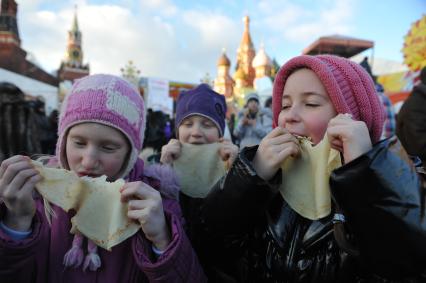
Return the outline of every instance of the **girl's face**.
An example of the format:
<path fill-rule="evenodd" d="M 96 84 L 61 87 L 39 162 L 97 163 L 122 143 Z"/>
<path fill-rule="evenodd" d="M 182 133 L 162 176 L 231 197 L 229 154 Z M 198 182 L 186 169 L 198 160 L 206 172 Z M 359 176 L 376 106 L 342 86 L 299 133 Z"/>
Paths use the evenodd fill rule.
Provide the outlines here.
<path fill-rule="evenodd" d="M 278 118 L 278 125 L 287 129 L 293 134 L 301 136 L 310 137 L 315 145 L 322 140 L 327 128 L 329 120 L 337 115 L 337 113 L 334 108 L 322 83 L 314 72 L 305 68 L 296 71 L 289 76 L 284 87 L 282 102 L 282 109 Z"/>
<path fill-rule="evenodd" d="M 71 128 L 68 133 L 66 143 L 66 156 L 68 164 L 71 170 L 75 172 L 80 176 L 86 176 L 97 177 L 102 175 L 106 175 L 110 181 L 115 180 L 123 167 L 130 150 L 129 144 L 125 136 L 118 130 L 109 126 L 89 122 L 76 125 Z"/>
<path fill-rule="evenodd" d="M 198 144 L 207 144 L 211 143 L 218 142 L 220 137 L 219 135 L 219 131 L 215 123 L 211 120 L 205 117 L 198 115 L 191 115 L 183 120 L 178 129 L 179 141 L 183 143 Z"/>

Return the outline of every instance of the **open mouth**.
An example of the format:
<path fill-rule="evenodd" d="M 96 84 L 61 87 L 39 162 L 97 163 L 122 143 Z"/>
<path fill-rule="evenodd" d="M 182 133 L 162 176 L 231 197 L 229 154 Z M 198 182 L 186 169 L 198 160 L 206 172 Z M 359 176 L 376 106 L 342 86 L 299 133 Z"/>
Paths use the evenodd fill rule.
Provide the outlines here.
<path fill-rule="evenodd" d="M 82 172 L 78 173 L 78 176 L 81 177 L 88 177 L 95 178 L 101 176 L 98 174 L 96 174 L 84 172 Z"/>
<path fill-rule="evenodd" d="M 293 134 L 299 141 L 304 140 L 304 139 L 309 141 L 312 142 L 312 138 L 310 137 L 301 135 Z"/>
<path fill-rule="evenodd" d="M 201 145 L 206 143 L 199 141 L 195 141 L 197 142 L 191 142 L 191 144 L 196 145 Z"/>

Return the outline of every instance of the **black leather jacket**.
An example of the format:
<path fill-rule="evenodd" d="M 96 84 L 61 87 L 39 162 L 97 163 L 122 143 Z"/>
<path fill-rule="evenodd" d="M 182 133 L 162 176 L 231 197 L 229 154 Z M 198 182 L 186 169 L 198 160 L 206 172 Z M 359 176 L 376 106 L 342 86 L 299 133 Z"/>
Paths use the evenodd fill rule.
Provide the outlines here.
<path fill-rule="evenodd" d="M 233 270 L 240 282 L 426 282 L 426 225 L 424 219 L 424 192 L 419 178 L 414 167 L 395 138 L 391 138 L 378 144 L 369 152 L 334 171 L 330 179 L 333 203 L 339 205 L 346 219 L 344 224 L 347 242 L 356 247 L 356 253 L 351 253 L 336 241 L 332 220 L 333 214 L 320 220 L 312 221 L 300 216 L 289 207 L 276 189 L 281 180 L 281 171 L 268 183 L 258 177 L 250 164 L 257 147 L 243 149 L 227 176 L 206 198 L 201 211 L 205 240 L 204 244 L 208 247 L 212 255 L 221 256 L 234 264 Z"/>

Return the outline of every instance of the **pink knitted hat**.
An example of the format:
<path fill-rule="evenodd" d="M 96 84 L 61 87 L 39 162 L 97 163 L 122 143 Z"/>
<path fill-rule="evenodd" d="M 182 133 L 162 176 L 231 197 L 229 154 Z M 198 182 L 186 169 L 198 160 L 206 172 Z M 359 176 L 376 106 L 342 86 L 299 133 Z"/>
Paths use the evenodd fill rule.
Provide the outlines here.
<path fill-rule="evenodd" d="M 116 76 L 99 74 L 85 77 L 76 81 L 73 86 L 70 92 L 65 98 L 61 108 L 59 120 L 58 135 L 59 136 L 56 147 L 56 155 L 60 163 L 63 168 L 69 169 L 65 154 L 65 147 L 66 139 L 69 129 L 74 125 L 86 122 L 95 122 L 110 126 L 119 130 L 127 137 L 131 147 L 131 153 L 128 161 L 119 175 L 120 178 L 126 177 L 133 167 L 137 159 L 143 144 L 145 125 L 145 119 L 144 102 L 137 90 L 128 82 L 123 79 Z"/>
<path fill-rule="evenodd" d="M 282 99 L 284 87 L 287 79 L 296 69 L 307 68 L 313 71 L 318 77 L 324 86 L 337 113 L 350 113 L 354 119 L 365 122 L 369 130 L 371 138 L 373 143 L 379 141 L 383 126 L 385 114 L 383 107 L 375 90 L 374 84 L 368 73 L 358 64 L 344 58 L 331 55 L 319 55 L 315 56 L 303 55 L 294 58 L 290 60 L 282 66 L 276 76 L 273 88 L 273 115 L 274 127 L 276 127 L 278 122 L 278 117 L 281 110 Z"/>

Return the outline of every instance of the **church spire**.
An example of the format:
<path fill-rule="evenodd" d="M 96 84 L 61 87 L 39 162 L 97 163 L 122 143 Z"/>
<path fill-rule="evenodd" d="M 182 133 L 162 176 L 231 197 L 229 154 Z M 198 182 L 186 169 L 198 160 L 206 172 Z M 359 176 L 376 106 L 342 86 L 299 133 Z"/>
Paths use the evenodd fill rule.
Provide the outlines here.
<path fill-rule="evenodd" d="M 243 17 L 244 26 L 244 30 L 243 35 L 240 46 L 241 47 L 254 48 L 253 45 L 251 38 L 249 27 L 250 20 L 248 16 L 244 16 L 246 17 Z"/>
<path fill-rule="evenodd" d="M 74 32 L 79 32 L 78 22 L 77 15 L 77 5 L 75 5 L 74 12 L 74 16 L 73 23 L 71 31 Z"/>
<path fill-rule="evenodd" d="M 237 65 L 240 70 L 244 73 L 245 80 L 244 84 L 248 87 L 253 87 L 253 82 L 255 75 L 255 71 L 252 65 L 252 61 L 255 56 L 255 50 L 251 39 L 249 26 L 250 20 L 248 16 L 243 17 L 244 26 L 244 30 L 241 42 L 239 47 L 237 50 Z"/>
<path fill-rule="evenodd" d="M 226 55 L 226 52 L 224 48 L 221 55 L 218 60 L 217 65 L 218 71 L 216 79 L 214 81 L 214 90 L 219 93 L 224 95 L 227 99 L 232 99 L 233 95 L 234 80 L 231 77 L 229 73 L 229 69 L 231 64 L 229 59 Z"/>

